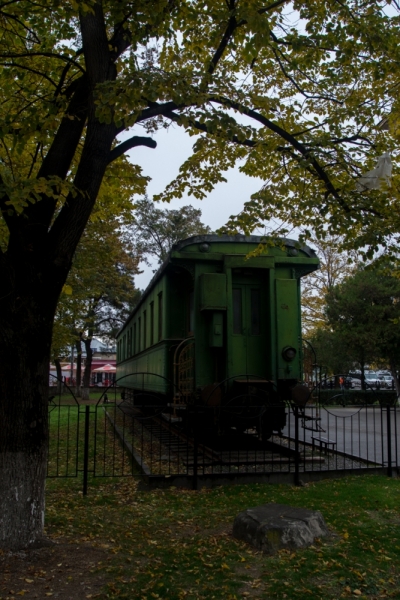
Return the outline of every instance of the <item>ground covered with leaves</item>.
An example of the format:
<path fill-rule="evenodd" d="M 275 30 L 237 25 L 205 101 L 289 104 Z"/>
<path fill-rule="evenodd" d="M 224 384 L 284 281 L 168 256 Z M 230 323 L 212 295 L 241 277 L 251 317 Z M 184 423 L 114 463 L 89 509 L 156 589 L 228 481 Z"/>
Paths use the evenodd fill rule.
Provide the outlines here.
<path fill-rule="evenodd" d="M 375 476 L 364 476 L 333 480 L 327 480 L 301 487 L 260 484 L 216 488 L 197 492 L 177 489 L 161 490 L 145 490 L 133 478 L 93 481 L 87 497 L 83 497 L 76 481 L 50 480 L 47 495 L 47 533 L 55 545 L 36 550 L 0 556 L 0 599 L 53 597 L 64 600 L 129 598 L 133 600 L 170 599 L 234 599 L 244 598 L 277 599 L 400 598 L 400 480 Z M 233 538 L 231 532 L 234 518 L 241 510 L 269 502 L 276 502 L 320 510 L 334 536 L 317 541 L 310 548 L 293 552 L 283 551 L 274 556 L 265 556 Z"/>

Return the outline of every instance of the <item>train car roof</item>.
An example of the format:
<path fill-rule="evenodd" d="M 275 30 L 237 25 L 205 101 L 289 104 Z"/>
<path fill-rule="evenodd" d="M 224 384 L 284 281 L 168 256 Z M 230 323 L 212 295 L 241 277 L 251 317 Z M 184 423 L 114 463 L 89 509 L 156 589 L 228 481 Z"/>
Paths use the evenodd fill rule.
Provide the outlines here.
<path fill-rule="evenodd" d="M 178 251 L 187 246 L 198 243 L 235 243 L 239 242 L 244 243 L 254 243 L 258 244 L 269 241 L 267 236 L 257 236 L 253 235 L 247 236 L 239 234 L 230 236 L 231 235 L 220 235 L 212 234 L 210 235 L 201 235 L 193 236 L 184 240 L 182 240 L 173 245 L 169 254 L 174 251 Z M 298 241 L 285 238 L 275 238 L 276 242 L 281 243 L 287 247 L 292 247 L 301 250 L 311 258 L 317 258 L 315 251 L 308 246 L 300 243 Z"/>
<path fill-rule="evenodd" d="M 171 256 L 173 252 L 181 251 L 185 247 L 195 244 L 204 243 L 245 243 L 260 244 L 269 240 L 267 236 L 258 236 L 254 235 L 246 236 L 241 234 L 233 235 L 220 235 L 213 234 L 209 235 L 197 235 L 180 241 L 173 245 L 166 259 L 155 273 L 145 290 L 137 306 L 134 308 L 117 334 L 117 337 L 125 327 L 141 303 L 146 297 L 163 274 L 170 262 Z M 292 248 L 303 251 L 309 258 L 318 258 L 314 250 L 305 244 L 300 244 L 298 241 L 286 238 L 275 238 L 276 245 L 281 244 L 288 248 Z"/>

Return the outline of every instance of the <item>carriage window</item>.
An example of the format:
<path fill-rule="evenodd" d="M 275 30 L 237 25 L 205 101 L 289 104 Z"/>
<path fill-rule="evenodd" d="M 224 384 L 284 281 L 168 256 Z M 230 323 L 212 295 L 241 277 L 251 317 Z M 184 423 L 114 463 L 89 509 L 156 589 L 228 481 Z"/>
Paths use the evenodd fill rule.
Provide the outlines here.
<path fill-rule="evenodd" d="M 132 330 L 128 329 L 127 336 L 127 357 L 128 359 L 131 355 L 131 331 Z"/>
<path fill-rule="evenodd" d="M 138 323 L 138 352 L 142 351 L 141 350 L 141 319 L 139 316 Z"/>
<path fill-rule="evenodd" d="M 162 292 L 158 294 L 158 341 L 161 341 L 162 339 L 163 317 L 163 297 Z"/>
<path fill-rule="evenodd" d="M 147 339 L 146 341 L 147 335 L 147 314 L 145 310 L 143 313 L 143 349 L 146 349 L 147 345 Z"/>
<path fill-rule="evenodd" d="M 233 291 L 233 334 L 242 334 L 242 290 L 239 288 L 231 290 Z"/>
<path fill-rule="evenodd" d="M 261 331 L 260 318 L 260 290 L 256 289 L 252 289 L 251 292 L 251 335 L 260 335 Z"/>
<path fill-rule="evenodd" d="M 194 291 L 191 291 L 189 295 L 189 332 L 194 332 Z"/>
<path fill-rule="evenodd" d="M 154 344 L 154 302 L 151 302 L 150 305 L 150 346 Z"/>
<path fill-rule="evenodd" d="M 133 328 L 133 354 L 135 355 L 137 350 L 136 347 L 136 323 L 135 321 Z"/>

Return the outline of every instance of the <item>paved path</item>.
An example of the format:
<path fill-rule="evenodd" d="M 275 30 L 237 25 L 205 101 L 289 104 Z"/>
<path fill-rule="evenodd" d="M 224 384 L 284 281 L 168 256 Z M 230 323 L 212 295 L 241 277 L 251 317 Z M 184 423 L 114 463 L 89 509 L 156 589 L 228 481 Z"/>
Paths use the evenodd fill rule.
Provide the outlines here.
<path fill-rule="evenodd" d="M 306 414 L 314 417 L 319 416 L 322 421 L 306 421 L 304 425 L 309 426 L 318 422 L 324 431 L 319 432 L 311 431 L 302 427 L 302 419 L 299 420 L 299 440 L 312 443 L 312 436 L 319 436 L 336 442 L 336 450 L 359 457 L 376 463 L 388 465 L 387 419 L 386 408 L 382 411 L 380 407 L 374 407 L 365 408 L 349 407 L 341 407 L 321 408 L 318 413 L 317 408 L 306 408 Z M 391 439 L 392 465 L 400 465 L 400 408 L 391 409 Z M 283 433 L 293 438 L 295 434 L 294 416 L 292 412 L 288 416 L 288 424 Z"/>

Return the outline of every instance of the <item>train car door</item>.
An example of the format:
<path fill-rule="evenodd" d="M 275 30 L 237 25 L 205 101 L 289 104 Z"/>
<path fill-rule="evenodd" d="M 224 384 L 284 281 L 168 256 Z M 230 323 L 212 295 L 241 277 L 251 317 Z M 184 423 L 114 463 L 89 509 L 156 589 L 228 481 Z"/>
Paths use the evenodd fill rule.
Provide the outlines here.
<path fill-rule="evenodd" d="M 267 363 L 265 355 L 266 323 L 266 313 L 261 307 L 265 306 L 263 285 L 256 282 L 237 283 L 233 280 L 232 287 L 232 375 L 245 373 L 265 378 L 267 367 Z"/>

